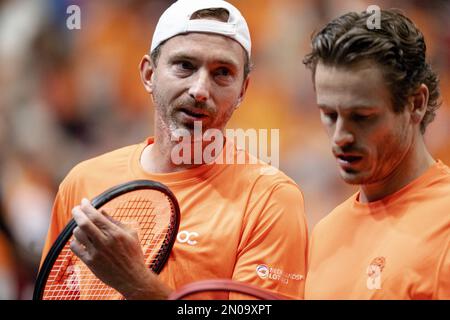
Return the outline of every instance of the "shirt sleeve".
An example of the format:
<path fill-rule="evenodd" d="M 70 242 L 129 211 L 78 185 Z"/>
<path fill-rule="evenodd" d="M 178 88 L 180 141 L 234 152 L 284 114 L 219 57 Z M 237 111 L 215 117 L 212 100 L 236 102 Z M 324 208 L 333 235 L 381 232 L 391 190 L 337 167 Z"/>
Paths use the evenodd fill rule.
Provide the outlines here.
<path fill-rule="evenodd" d="M 238 255 L 233 275 L 233 280 L 245 282 L 291 299 L 303 299 L 307 257 L 308 237 L 303 198 L 299 188 L 293 183 L 281 183 L 271 188 L 267 188 L 253 199 L 249 205 L 248 213 L 243 228 L 242 236 L 238 251 Z M 230 294 L 230 299 L 238 299 L 243 297 L 236 294 Z"/>
<path fill-rule="evenodd" d="M 41 257 L 40 268 L 44 261 L 46 256 L 54 243 L 63 229 L 71 218 L 71 211 L 67 209 L 63 194 L 63 190 L 60 186 L 53 205 L 50 222 L 44 246 Z"/>

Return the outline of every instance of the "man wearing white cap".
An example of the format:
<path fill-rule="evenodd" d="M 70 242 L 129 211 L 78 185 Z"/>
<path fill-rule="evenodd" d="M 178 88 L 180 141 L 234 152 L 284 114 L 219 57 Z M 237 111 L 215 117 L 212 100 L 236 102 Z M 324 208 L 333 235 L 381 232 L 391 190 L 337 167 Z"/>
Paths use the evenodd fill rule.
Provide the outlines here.
<path fill-rule="evenodd" d="M 307 232 L 302 195 L 297 185 L 288 177 L 278 170 L 263 174 L 273 167 L 260 161 L 248 161 L 244 164 L 211 161 L 174 163 L 172 152 L 179 142 L 180 133 L 192 133 L 199 122 L 203 130 L 213 129 L 222 133 L 228 121 L 244 97 L 249 81 L 251 49 L 251 39 L 246 21 L 235 7 L 223 0 L 179 0 L 167 9 L 160 18 L 153 36 L 150 54 L 143 57 L 140 67 L 142 81 L 147 92 L 151 95 L 155 108 L 155 135 L 138 144 L 126 147 L 86 161 L 75 167 L 60 185 L 52 214 L 52 220 L 43 257 L 72 215 L 79 226 L 74 233 L 76 239 L 70 247 L 100 279 L 120 292 L 127 299 L 162 299 L 181 286 L 201 279 L 227 278 L 251 284 L 297 300 L 303 296 L 307 241 Z M 135 179 L 155 180 L 166 184 L 177 197 L 181 210 L 181 221 L 178 236 L 170 257 L 162 272 L 157 276 L 145 266 L 136 236 L 114 224 L 92 207 L 88 200 L 112 186 Z M 231 150 L 233 159 L 242 155 L 247 159 L 255 159 L 225 139 L 219 154 Z M 114 237 L 114 242 L 102 243 L 90 229 L 82 226 L 95 225 L 104 238 L 110 237 L 113 229 L 122 234 Z M 221 293 L 213 293 L 203 298 L 216 299 L 235 298 Z M 210 142 L 201 141 L 201 147 L 204 151 Z"/>

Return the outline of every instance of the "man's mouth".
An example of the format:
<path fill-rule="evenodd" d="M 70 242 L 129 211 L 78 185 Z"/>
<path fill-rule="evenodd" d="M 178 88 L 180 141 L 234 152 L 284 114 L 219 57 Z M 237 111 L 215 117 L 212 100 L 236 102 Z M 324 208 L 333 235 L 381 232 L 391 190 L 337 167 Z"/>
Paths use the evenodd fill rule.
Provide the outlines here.
<path fill-rule="evenodd" d="M 199 109 L 181 108 L 180 107 L 180 111 L 187 115 L 187 116 L 198 119 L 202 119 L 208 116 L 205 112 Z"/>
<path fill-rule="evenodd" d="M 335 156 L 339 161 L 347 163 L 353 163 L 358 161 L 362 159 L 362 156 L 356 155 L 343 154 L 339 154 Z"/>
<path fill-rule="evenodd" d="M 342 169 L 347 170 L 354 170 L 361 162 L 363 158 L 363 156 L 355 154 L 349 154 L 343 153 L 341 154 L 335 154 L 338 164 Z"/>

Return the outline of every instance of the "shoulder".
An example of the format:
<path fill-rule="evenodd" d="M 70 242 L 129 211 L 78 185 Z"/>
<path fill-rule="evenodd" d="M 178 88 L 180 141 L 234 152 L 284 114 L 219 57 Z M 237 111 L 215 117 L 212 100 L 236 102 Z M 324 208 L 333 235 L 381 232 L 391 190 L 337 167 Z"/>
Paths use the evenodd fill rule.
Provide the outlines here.
<path fill-rule="evenodd" d="M 450 199 L 450 168 L 441 161 L 439 160 L 424 173 L 411 184 L 412 186 L 403 193 L 408 196 L 412 195 L 416 196 L 421 193 L 427 193 L 427 196 L 433 197 L 433 194 L 437 198 L 445 197 Z"/>
<path fill-rule="evenodd" d="M 117 167 L 115 166 L 127 164 L 132 153 L 134 153 L 140 145 L 136 143 L 135 145 L 131 145 L 120 148 L 100 155 L 84 161 L 75 166 L 69 174 L 75 174 L 81 172 L 89 171 L 93 169 L 97 169 L 105 171 L 112 167 Z"/>
<path fill-rule="evenodd" d="M 139 146 L 139 144 L 135 144 L 117 149 L 100 155 L 84 161 L 78 164 L 69 172 L 68 177 L 70 178 L 79 175 L 91 174 L 99 171 L 103 173 L 108 172 L 113 168 L 127 165 L 131 155 Z"/>
<path fill-rule="evenodd" d="M 267 163 L 242 150 L 237 150 L 238 158 L 242 152 L 246 160 L 245 164 L 236 164 L 232 165 L 233 171 L 237 172 L 236 176 L 238 180 L 251 185 L 258 190 L 259 189 L 267 190 L 283 186 L 288 186 L 300 192 L 300 188 L 295 181 L 278 168 Z"/>
<path fill-rule="evenodd" d="M 296 203 L 303 207 L 304 197 L 302 191 L 296 182 L 279 169 L 264 163 L 261 163 L 256 165 L 249 165 L 244 168 L 241 166 L 234 183 L 245 194 L 244 190 L 248 190 L 250 202 L 270 200 L 272 202 L 277 202 L 281 204 Z"/>
<path fill-rule="evenodd" d="M 295 181 L 279 169 L 253 157 L 249 164 L 236 164 L 232 165 L 232 175 L 234 178 L 229 181 L 229 185 L 239 192 L 239 197 L 246 199 L 246 215 L 247 223 L 251 220 L 269 222 L 267 221 L 282 223 L 285 227 L 289 227 L 289 224 L 296 224 L 296 221 L 305 221 L 304 202 L 304 197 L 300 188 Z"/>
<path fill-rule="evenodd" d="M 337 206 L 329 213 L 316 224 L 312 232 L 312 235 L 315 236 L 319 234 L 327 234 L 331 230 L 335 230 L 341 223 L 345 224 L 346 218 L 352 210 L 356 195 L 358 194 L 354 194 L 346 200 Z"/>
<path fill-rule="evenodd" d="M 109 187 L 120 182 L 129 172 L 129 168 L 132 155 L 137 152 L 141 144 L 136 144 L 120 148 L 100 155 L 81 162 L 72 168 L 60 185 L 59 189 L 61 193 L 71 193 L 71 189 L 81 189 L 86 190 L 86 196 L 96 196 L 87 191 L 92 190 L 94 193 Z"/>

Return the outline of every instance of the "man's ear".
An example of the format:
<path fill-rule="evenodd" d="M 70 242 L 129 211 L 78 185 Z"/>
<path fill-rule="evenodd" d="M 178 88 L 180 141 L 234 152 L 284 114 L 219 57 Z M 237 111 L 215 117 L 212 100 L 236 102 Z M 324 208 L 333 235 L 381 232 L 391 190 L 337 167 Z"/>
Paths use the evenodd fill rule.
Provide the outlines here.
<path fill-rule="evenodd" d="M 249 84 L 250 78 L 248 75 L 247 77 L 243 83 L 241 91 L 236 104 L 235 109 L 237 109 L 243 100 L 244 98 Z"/>
<path fill-rule="evenodd" d="M 425 84 L 421 84 L 417 90 L 412 94 L 409 100 L 409 106 L 413 123 L 420 124 L 427 110 L 428 103 L 429 97 L 429 92 L 428 88 Z"/>
<path fill-rule="evenodd" d="M 154 67 L 151 61 L 151 59 L 149 55 L 144 55 L 141 61 L 139 66 L 140 72 L 141 80 L 147 92 L 151 94 L 153 93 L 153 83 Z"/>

